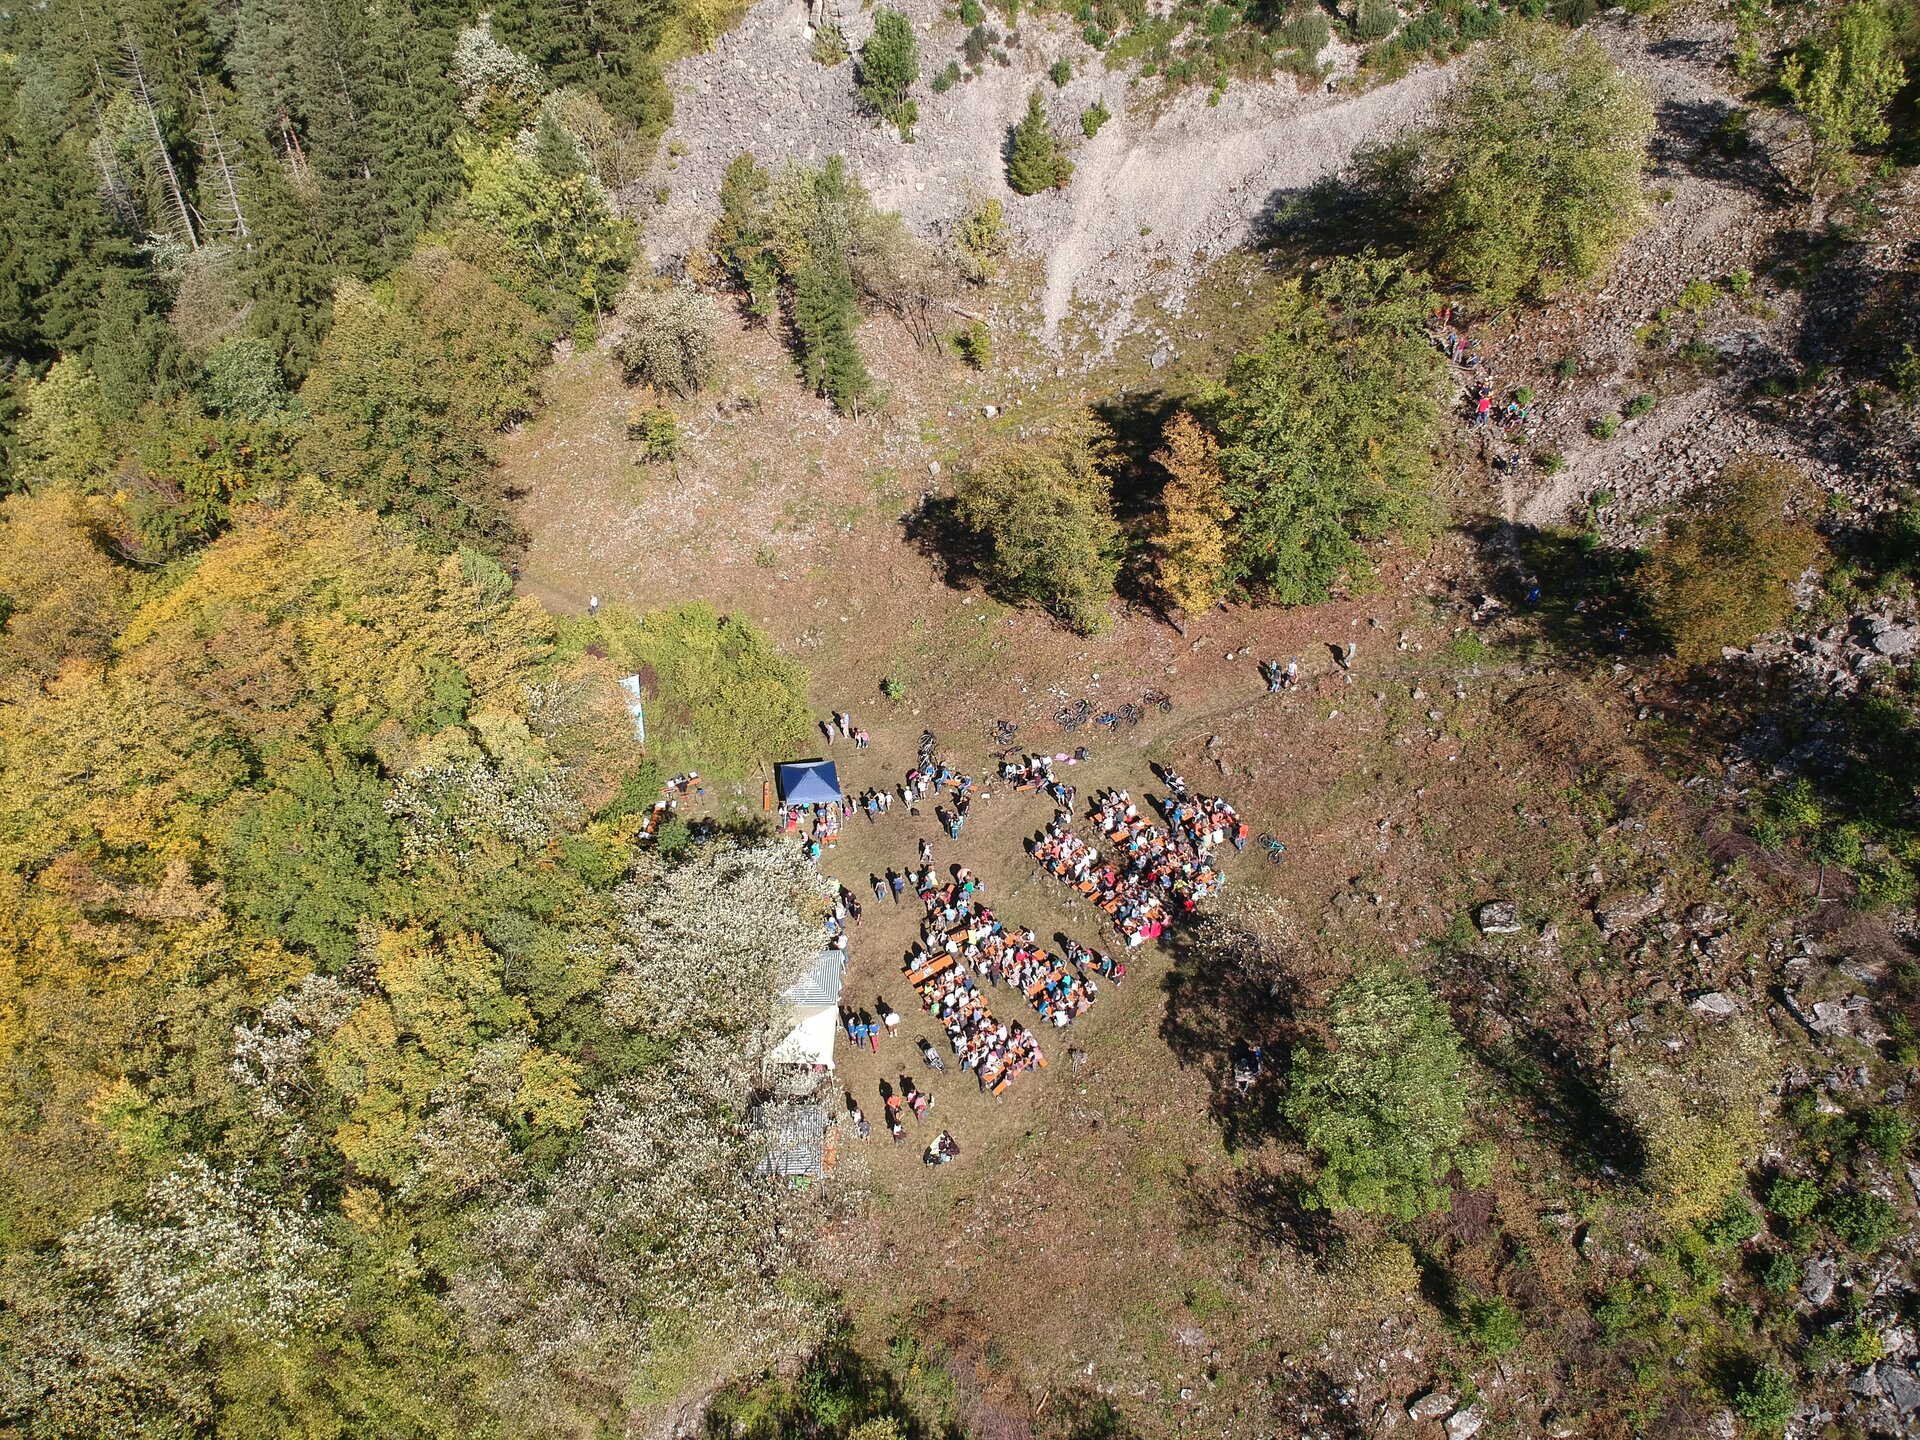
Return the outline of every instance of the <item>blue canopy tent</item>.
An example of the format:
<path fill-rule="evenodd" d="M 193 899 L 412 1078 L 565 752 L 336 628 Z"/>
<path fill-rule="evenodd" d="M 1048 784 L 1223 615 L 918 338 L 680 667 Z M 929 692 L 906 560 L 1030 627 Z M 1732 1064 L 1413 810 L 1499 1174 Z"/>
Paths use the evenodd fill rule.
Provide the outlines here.
<path fill-rule="evenodd" d="M 841 801 L 843 797 L 835 764 L 828 760 L 815 759 L 795 762 L 783 762 L 776 765 L 776 780 L 782 805 L 795 806 Z"/>

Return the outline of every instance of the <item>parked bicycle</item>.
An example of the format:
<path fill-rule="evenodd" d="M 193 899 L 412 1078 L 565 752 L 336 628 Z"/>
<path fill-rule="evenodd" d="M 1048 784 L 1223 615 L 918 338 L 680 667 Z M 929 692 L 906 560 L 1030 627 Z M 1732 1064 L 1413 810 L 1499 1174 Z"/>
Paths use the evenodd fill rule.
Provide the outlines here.
<path fill-rule="evenodd" d="M 1174 709 L 1172 698 L 1167 692 L 1154 688 L 1149 688 L 1143 696 L 1143 703 L 1154 707 L 1162 713 L 1170 713 Z"/>
<path fill-rule="evenodd" d="M 1093 715 L 1093 708 L 1088 700 L 1083 699 L 1068 706 L 1064 706 L 1056 713 L 1055 720 L 1063 729 L 1071 731 L 1086 723 Z"/>
<path fill-rule="evenodd" d="M 1270 834 L 1262 834 L 1259 838 L 1259 843 L 1264 847 L 1267 859 L 1272 863 L 1277 864 L 1282 862 L 1286 853 L 1286 845 Z"/>
<path fill-rule="evenodd" d="M 1013 745 L 1018 732 L 1018 726 L 1013 722 L 1003 719 L 999 719 L 994 722 L 993 732 L 995 745 L 1004 748 Z"/>

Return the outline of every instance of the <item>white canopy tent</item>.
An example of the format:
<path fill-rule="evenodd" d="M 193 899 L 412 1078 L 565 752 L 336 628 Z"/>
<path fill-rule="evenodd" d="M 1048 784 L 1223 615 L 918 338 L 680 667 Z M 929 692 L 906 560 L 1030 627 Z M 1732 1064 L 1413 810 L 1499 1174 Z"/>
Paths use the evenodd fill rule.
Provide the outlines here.
<path fill-rule="evenodd" d="M 844 955 L 836 949 L 828 949 L 820 955 L 815 963 L 782 997 L 788 1032 L 768 1056 L 769 1064 L 833 1068 L 834 1047 L 840 1029 L 839 1012 Z"/>

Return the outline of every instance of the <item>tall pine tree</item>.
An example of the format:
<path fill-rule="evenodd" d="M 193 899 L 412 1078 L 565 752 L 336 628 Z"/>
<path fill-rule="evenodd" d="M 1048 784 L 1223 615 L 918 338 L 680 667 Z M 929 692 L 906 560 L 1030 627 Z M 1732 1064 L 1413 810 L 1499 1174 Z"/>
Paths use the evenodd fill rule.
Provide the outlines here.
<path fill-rule="evenodd" d="M 451 63 L 454 32 L 433 23 L 405 0 L 392 0 L 369 10 L 367 94 L 374 140 L 374 164 L 382 179 L 386 205 L 386 250 L 396 259 L 428 225 L 433 212 L 459 192 L 463 169 L 452 144 L 458 125 L 457 95 L 446 77 Z"/>
<path fill-rule="evenodd" d="M 493 9 L 493 30 L 500 39 L 534 61 L 554 85 L 578 85 L 591 93 L 610 111 L 652 138 L 664 129 L 671 115 L 671 98 L 664 81 L 659 55 L 666 29 L 674 14 L 673 0 L 504 0 Z"/>

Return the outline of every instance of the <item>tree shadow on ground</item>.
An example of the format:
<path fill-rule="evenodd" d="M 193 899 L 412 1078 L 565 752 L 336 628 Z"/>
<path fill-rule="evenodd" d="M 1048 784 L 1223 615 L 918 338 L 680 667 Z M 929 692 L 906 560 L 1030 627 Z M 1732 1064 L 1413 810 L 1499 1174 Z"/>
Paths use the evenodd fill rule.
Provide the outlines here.
<path fill-rule="evenodd" d="M 1526 1108 L 1537 1130 L 1575 1167 L 1589 1176 L 1621 1177 L 1639 1174 L 1645 1155 L 1632 1131 L 1622 1124 L 1606 1098 L 1604 1076 L 1546 1030 L 1536 1028 L 1517 1031 L 1502 1044 L 1475 1046 L 1477 1057 Z"/>
<path fill-rule="evenodd" d="M 1160 507 L 1168 475 L 1153 457 L 1163 444 L 1165 426 L 1185 401 L 1157 389 L 1124 393 L 1096 403 L 1091 411 L 1112 437 L 1112 450 L 1108 465 L 1115 514 L 1128 538 L 1128 550 L 1116 582 L 1116 592 L 1128 603 L 1165 615 L 1167 602 L 1159 581 L 1158 555 L 1152 543 L 1152 532 Z"/>
<path fill-rule="evenodd" d="M 1725 100 L 1671 100 L 1661 101 L 1655 110 L 1656 130 L 1650 149 L 1653 175 L 1669 177 L 1683 173 L 1738 186 L 1770 205 L 1782 205 L 1793 199 L 1798 189 L 1774 161 L 1770 147 L 1753 139 L 1748 126 L 1749 111 Z"/>
<path fill-rule="evenodd" d="M 1681 691 L 1695 722 L 1694 744 L 1705 752 L 1736 755 L 1734 778 L 1782 789 L 1801 781 L 1820 809 L 1817 822 L 1803 826 L 1808 843 L 1825 851 L 1827 863 L 1857 868 L 1861 851 L 1878 836 L 1890 841 L 1920 828 L 1920 722 L 1916 722 L 1911 696 L 1888 684 L 1869 684 L 1852 691 L 1832 690 L 1798 667 L 1734 664 L 1698 673 Z M 1842 827 L 1856 827 L 1852 839 Z"/>
<path fill-rule="evenodd" d="M 1118 1407 L 1108 1398 L 1084 1389 L 1074 1388 L 1065 1391 L 1053 1398 L 1044 1431 L 1053 1440 L 1130 1440 L 1135 1433 Z"/>
<path fill-rule="evenodd" d="M 1230 1152 L 1285 1132 L 1278 1106 L 1278 1082 L 1302 1027 L 1293 1002 L 1297 990 L 1282 967 L 1274 963 L 1259 938 L 1217 920 L 1202 934 L 1178 928 L 1165 939 L 1173 962 L 1162 984 L 1166 1002 L 1160 1034 L 1181 1066 L 1199 1066 L 1207 1078 L 1211 1097 L 1210 1107 Z M 1264 1053 L 1263 1073 L 1246 1095 L 1237 1095 L 1233 1084 L 1235 1060 L 1248 1058 L 1256 1046 Z"/>
<path fill-rule="evenodd" d="M 1920 241 L 1910 240 L 1898 248 L 1867 244 L 1841 232 L 1802 239 L 1797 250 L 1782 249 L 1781 258 L 1793 263 L 1806 282 L 1806 302 L 1793 356 L 1802 366 L 1838 368 L 1861 378 L 1887 384 L 1920 335 Z"/>
<path fill-rule="evenodd" d="M 1112 436 L 1113 449 L 1108 468 L 1116 517 L 1125 523 L 1149 519 L 1158 511 L 1167 478 L 1165 470 L 1153 457 L 1161 449 L 1166 425 L 1186 401 L 1156 389 L 1125 393 L 1098 402 L 1092 407 L 1094 416 Z"/>
<path fill-rule="evenodd" d="M 1290 1247 L 1309 1257 L 1331 1256 L 1347 1237 L 1343 1226 L 1331 1212 L 1306 1204 L 1307 1186 L 1301 1176 L 1254 1165 L 1236 1171 L 1216 1185 L 1190 1187 L 1187 1221 L 1195 1236 L 1206 1237 L 1225 1224 L 1237 1227 L 1260 1244 Z"/>
<path fill-rule="evenodd" d="M 1656 648 L 1659 636 L 1634 585 L 1645 557 L 1638 551 L 1606 545 L 1593 531 L 1572 532 L 1504 522 L 1489 515 L 1465 521 L 1462 531 L 1474 542 L 1485 565 L 1490 595 L 1561 653 L 1587 659 L 1642 659 Z"/>
<path fill-rule="evenodd" d="M 927 1425 L 908 1404 L 899 1381 L 889 1369 L 859 1354 L 844 1331 L 826 1339 L 791 1383 L 776 1377 L 729 1386 L 708 1403 L 702 1417 L 702 1434 L 709 1440 L 837 1440 L 865 1419 L 891 1415 L 909 1440 L 958 1440 L 952 1427 Z"/>
<path fill-rule="evenodd" d="M 904 537 L 928 560 L 948 588 L 958 590 L 973 588 L 981 583 L 980 567 L 987 551 L 980 537 L 960 522 L 956 497 L 945 495 L 928 495 L 901 520 Z"/>
<path fill-rule="evenodd" d="M 1271 191 L 1253 224 L 1254 244 L 1277 264 L 1303 264 L 1373 251 L 1389 254 L 1411 254 L 1418 248 L 1419 214 L 1410 197 L 1410 185 L 1389 183 L 1384 177 L 1363 176 L 1351 167 L 1305 186 Z"/>

